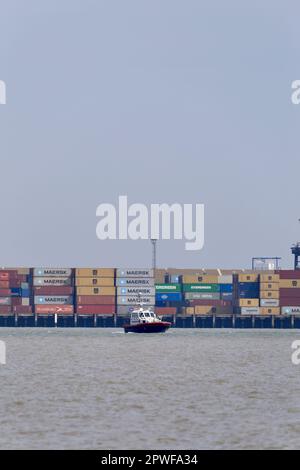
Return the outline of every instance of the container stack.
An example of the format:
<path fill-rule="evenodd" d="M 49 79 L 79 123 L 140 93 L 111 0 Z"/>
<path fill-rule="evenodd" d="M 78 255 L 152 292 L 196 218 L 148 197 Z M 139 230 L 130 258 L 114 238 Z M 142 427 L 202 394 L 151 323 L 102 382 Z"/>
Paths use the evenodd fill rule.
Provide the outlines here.
<path fill-rule="evenodd" d="M 283 270 L 279 272 L 279 283 L 280 301 L 281 313 L 284 315 L 300 315 L 300 270 L 291 270 L 289 271 Z"/>
<path fill-rule="evenodd" d="M 259 273 L 240 273 L 234 276 L 233 296 L 234 300 L 234 312 L 238 314 L 245 315 L 256 315 L 260 314 L 259 302 L 260 300 L 260 292 Z"/>
<path fill-rule="evenodd" d="M 155 284 L 154 273 L 152 269 L 117 269 L 116 274 L 117 300 L 117 315 L 127 315 L 141 302 L 147 307 L 154 308 L 155 304 Z"/>
<path fill-rule="evenodd" d="M 7 314 L 32 315 L 32 306 L 30 301 L 31 293 L 31 272 L 29 268 L 4 268 L 0 270 L 0 314 Z"/>
<path fill-rule="evenodd" d="M 115 275 L 115 268 L 80 268 L 75 270 L 76 300 L 76 312 L 80 315 L 112 315 L 116 313 L 116 298 Z"/>
<path fill-rule="evenodd" d="M 186 307 L 185 312 L 187 314 L 204 315 L 211 314 L 228 314 L 232 313 L 232 293 L 233 289 L 232 284 L 232 276 L 222 276 L 218 274 L 199 274 L 197 275 L 185 275 L 181 276 L 182 288 Z"/>
<path fill-rule="evenodd" d="M 177 282 L 178 283 L 163 283 L 155 285 L 155 296 L 156 314 L 164 316 L 174 315 L 177 313 L 178 309 L 182 307 L 182 291 L 181 284 Z"/>
<path fill-rule="evenodd" d="M 73 275 L 73 270 L 70 268 L 34 268 L 33 273 L 33 294 L 35 313 L 41 315 L 61 314 L 68 315 L 74 313 L 74 298 Z"/>
<path fill-rule="evenodd" d="M 279 275 L 271 273 L 260 274 L 260 314 L 265 315 L 280 315 L 279 298 Z"/>

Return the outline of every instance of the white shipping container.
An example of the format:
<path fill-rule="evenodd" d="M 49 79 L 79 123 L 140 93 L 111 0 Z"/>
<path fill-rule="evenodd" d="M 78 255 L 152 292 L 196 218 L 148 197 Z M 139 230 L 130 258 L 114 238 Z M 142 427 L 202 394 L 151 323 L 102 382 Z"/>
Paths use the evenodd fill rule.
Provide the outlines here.
<path fill-rule="evenodd" d="M 260 299 L 260 303 L 261 307 L 279 307 L 279 299 Z"/>
<path fill-rule="evenodd" d="M 120 296 L 137 296 L 140 294 L 143 296 L 155 296 L 155 287 L 118 287 L 117 290 L 117 295 Z"/>
<path fill-rule="evenodd" d="M 33 286 L 49 286 L 53 287 L 58 286 L 70 286 L 73 280 L 69 277 L 34 277 L 33 280 Z"/>
<path fill-rule="evenodd" d="M 155 296 L 141 296 L 140 298 L 135 296 L 118 296 L 117 299 L 117 305 L 137 305 L 141 303 L 147 306 L 150 305 L 155 305 Z"/>
<path fill-rule="evenodd" d="M 55 304 L 59 305 L 64 304 L 73 304 L 73 296 L 34 296 L 34 302 L 36 305 L 51 304 Z"/>
<path fill-rule="evenodd" d="M 39 277 L 39 276 L 54 277 L 58 276 L 67 277 L 72 275 L 72 269 L 70 268 L 34 268 L 34 270 L 33 275 Z"/>
<path fill-rule="evenodd" d="M 117 314 L 120 315 L 130 315 L 131 312 L 136 309 L 136 305 L 118 305 L 117 308 Z M 154 308 L 154 305 L 147 305 L 147 308 L 151 309 L 153 312 Z"/>
<path fill-rule="evenodd" d="M 116 278 L 116 286 L 119 287 L 154 287 L 155 283 L 155 279 L 153 278 Z"/>
<path fill-rule="evenodd" d="M 258 307 L 242 307 L 240 312 L 242 316 L 243 315 L 259 315 L 260 313 L 260 308 Z"/>
<path fill-rule="evenodd" d="M 300 306 L 286 306 L 281 308 L 281 313 L 284 315 L 299 315 L 300 313 Z"/>
<path fill-rule="evenodd" d="M 117 269 L 116 276 L 116 277 L 125 278 L 129 277 L 144 278 L 150 277 L 150 278 L 154 277 L 154 273 L 153 269 L 144 269 L 140 268 L 138 269 L 134 268 L 130 269 L 131 268 L 128 268 L 124 269 Z"/>

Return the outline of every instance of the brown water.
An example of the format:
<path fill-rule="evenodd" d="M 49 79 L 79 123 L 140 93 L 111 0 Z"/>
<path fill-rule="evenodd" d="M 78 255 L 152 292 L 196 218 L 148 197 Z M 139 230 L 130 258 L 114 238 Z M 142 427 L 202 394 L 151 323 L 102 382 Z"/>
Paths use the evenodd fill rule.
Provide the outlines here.
<path fill-rule="evenodd" d="M 300 338 L 300 331 L 276 330 L 171 330 L 163 335 L 124 335 L 121 330 L 101 329 L 0 329 L 0 339 L 7 342 L 7 365 L 0 367 L 0 449 L 164 449 L 283 448 L 300 448 L 300 367 L 291 363 L 291 342 Z"/>

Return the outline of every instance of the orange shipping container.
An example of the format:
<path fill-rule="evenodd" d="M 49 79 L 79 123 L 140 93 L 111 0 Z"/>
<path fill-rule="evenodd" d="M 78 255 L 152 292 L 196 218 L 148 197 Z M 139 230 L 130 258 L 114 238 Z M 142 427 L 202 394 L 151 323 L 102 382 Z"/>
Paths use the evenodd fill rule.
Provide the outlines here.
<path fill-rule="evenodd" d="M 239 306 L 242 307 L 259 307 L 259 299 L 240 299 L 239 302 Z"/>
<path fill-rule="evenodd" d="M 278 283 L 280 279 L 278 274 L 261 274 L 260 277 L 260 282 L 263 283 L 270 283 L 268 282 L 274 283 Z"/>
<path fill-rule="evenodd" d="M 184 313 L 188 315 L 193 315 L 195 312 L 195 308 L 193 307 L 186 307 Z"/>
<path fill-rule="evenodd" d="M 264 307 L 260 309 L 260 314 L 265 315 L 279 315 L 280 313 L 280 308 L 275 307 L 271 308 L 268 308 Z"/>
<path fill-rule="evenodd" d="M 265 299 L 279 299 L 279 291 L 261 290 L 260 293 L 260 298 Z"/>
<path fill-rule="evenodd" d="M 90 277 L 77 277 L 75 281 L 75 285 L 79 287 L 89 287 L 96 286 L 111 287 L 115 285 L 115 281 L 114 278 L 96 277 L 88 278 Z"/>
<path fill-rule="evenodd" d="M 100 287 L 77 287 L 77 294 L 78 296 L 83 295 L 88 295 L 86 296 L 95 295 L 104 295 L 108 296 L 115 295 L 116 291 L 116 287 L 104 287 L 98 286 Z"/>
<path fill-rule="evenodd" d="M 201 315 L 212 314 L 212 306 L 195 306 L 195 314 L 197 315 Z"/>
<path fill-rule="evenodd" d="M 269 283 L 261 282 L 260 285 L 260 290 L 263 291 L 279 291 L 279 283 Z"/>
<path fill-rule="evenodd" d="M 281 279 L 279 283 L 280 288 L 292 288 L 292 289 L 296 288 L 300 288 L 300 279 L 289 280 L 285 280 Z"/>
<path fill-rule="evenodd" d="M 247 274 L 239 274 L 238 277 L 238 282 L 243 283 L 249 282 L 253 283 L 258 282 L 259 278 L 259 274 L 253 274 L 249 273 Z"/>
<path fill-rule="evenodd" d="M 113 268 L 77 268 L 76 271 L 76 277 L 107 277 L 112 278 L 110 277 L 115 277 L 115 269 Z"/>
<path fill-rule="evenodd" d="M 208 275 L 193 275 L 195 276 L 188 275 L 184 275 L 182 278 L 182 283 L 185 284 L 200 284 L 204 283 L 213 284 L 217 284 L 218 282 L 218 276 Z"/>
<path fill-rule="evenodd" d="M 54 313 L 61 314 L 72 314 L 74 313 L 74 309 L 73 305 L 36 305 L 35 308 L 35 312 L 38 314 L 56 314 Z"/>

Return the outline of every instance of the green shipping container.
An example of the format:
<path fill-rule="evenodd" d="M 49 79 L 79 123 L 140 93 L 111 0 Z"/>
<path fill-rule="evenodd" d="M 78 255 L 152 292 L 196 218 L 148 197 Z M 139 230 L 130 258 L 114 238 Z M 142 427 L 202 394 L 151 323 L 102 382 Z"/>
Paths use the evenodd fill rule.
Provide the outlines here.
<path fill-rule="evenodd" d="M 218 284 L 183 284 L 183 292 L 219 292 L 220 290 L 220 285 Z"/>
<path fill-rule="evenodd" d="M 156 293 L 166 293 L 177 292 L 181 292 L 181 284 L 156 284 L 155 287 Z"/>

